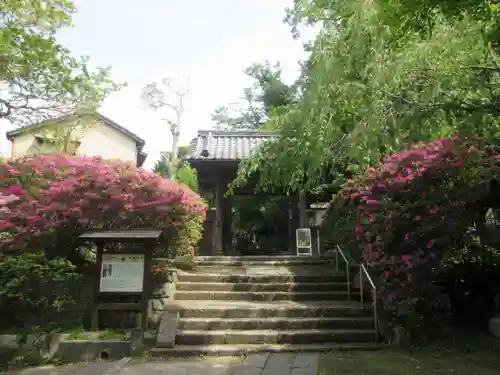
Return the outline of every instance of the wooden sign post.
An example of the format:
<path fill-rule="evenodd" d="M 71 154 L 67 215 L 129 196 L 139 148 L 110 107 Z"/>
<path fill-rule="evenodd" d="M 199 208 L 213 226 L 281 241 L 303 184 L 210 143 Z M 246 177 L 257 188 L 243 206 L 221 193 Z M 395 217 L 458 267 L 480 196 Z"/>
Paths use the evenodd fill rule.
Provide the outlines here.
<path fill-rule="evenodd" d="M 140 314 L 137 324 L 142 331 L 147 330 L 149 311 L 149 301 L 152 291 L 152 262 L 153 252 L 162 234 L 160 230 L 137 229 L 129 229 L 127 230 L 103 230 L 84 233 L 79 238 L 83 241 L 94 242 L 97 246 L 97 254 L 96 261 L 99 271 L 95 278 L 95 286 L 94 297 L 90 313 L 90 328 L 96 331 L 99 327 L 99 311 L 128 311 Z M 107 243 L 143 243 L 141 249 L 123 252 L 119 251 L 109 251 L 105 248 Z"/>

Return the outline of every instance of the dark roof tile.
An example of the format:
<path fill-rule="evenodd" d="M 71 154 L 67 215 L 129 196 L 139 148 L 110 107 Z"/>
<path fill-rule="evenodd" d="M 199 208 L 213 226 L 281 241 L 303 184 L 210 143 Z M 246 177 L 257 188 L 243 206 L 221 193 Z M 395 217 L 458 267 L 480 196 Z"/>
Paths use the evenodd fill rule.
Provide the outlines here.
<path fill-rule="evenodd" d="M 251 153 L 267 141 L 274 139 L 276 133 L 267 131 L 253 130 L 231 131 L 200 130 L 197 137 L 191 143 L 191 150 L 185 159 L 190 160 L 214 160 L 239 161 L 250 158 Z"/>

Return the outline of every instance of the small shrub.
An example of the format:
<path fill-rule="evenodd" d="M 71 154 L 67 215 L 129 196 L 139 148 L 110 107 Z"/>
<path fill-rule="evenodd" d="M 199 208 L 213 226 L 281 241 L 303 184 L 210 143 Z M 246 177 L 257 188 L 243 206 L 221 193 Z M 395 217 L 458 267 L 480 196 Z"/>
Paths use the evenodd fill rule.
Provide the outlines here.
<path fill-rule="evenodd" d="M 16 328 L 20 330 L 38 327 L 45 330 L 58 327 L 64 324 L 61 318 L 68 309 L 72 308 L 79 291 L 81 280 L 80 275 L 75 272 L 75 268 L 70 262 L 60 259 L 48 260 L 42 250 L 37 252 L 26 252 L 14 255 L 0 254 L 0 329 L 4 330 Z"/>

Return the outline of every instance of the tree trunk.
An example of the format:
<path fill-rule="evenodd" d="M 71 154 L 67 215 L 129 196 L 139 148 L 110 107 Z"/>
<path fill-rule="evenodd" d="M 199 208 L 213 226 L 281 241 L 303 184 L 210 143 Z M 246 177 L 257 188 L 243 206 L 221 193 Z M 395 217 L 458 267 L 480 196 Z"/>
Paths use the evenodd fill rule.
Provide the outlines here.
<path fill-rule="evenodd" d="M 172 179 L 175 180 L 178 167 L 178 155 L 180 132 L 181 122 L 183 111 L 183 101 L 181 96 L 180 98 L 179 107 L 176 112 L 176 123 L 171 123 L 170 128 L 172 136 L 172 150 L 170 160 Z"/>

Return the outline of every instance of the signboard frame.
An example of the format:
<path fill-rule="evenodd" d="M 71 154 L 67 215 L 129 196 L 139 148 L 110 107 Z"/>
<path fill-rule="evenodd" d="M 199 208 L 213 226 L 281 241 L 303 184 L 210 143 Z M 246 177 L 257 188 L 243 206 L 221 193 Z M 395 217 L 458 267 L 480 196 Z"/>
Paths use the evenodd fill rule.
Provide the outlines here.
<path fill-rule="evenodd" d="M 142 293 L 144 290 L 144 272 L 145 254 L 131 253 L 103 253 L 100 270 L 99 291 L 101 293 Z M 129 263 L 133 263 L 134 269 L 125 270 L 123 266 L 127 266 L 123 263 L 127 263 L 128 268 L 132 268 Z M 135 260 L 133 262 L 125 262 L 129 259 Z M 129 275 L 130 273 L 138 275 L 136 277 Z M 126 274 L 129 276 L 118 276 Z M 127 287 L 127 282 L 131 283 Z"/>
<path fill-rule="evenodd" d="M 312 256 L 312 234 L 310 228 L 296 228 L 296 248 L 297 256 Z"/>
<path fill-rule="evenodd" d="M 99 311 L 126 311 L 138 313 L 136 323 L 143 333 L 148 328 L 149 310 L 149 302 L 152 292 L 152 272 L 153 252 L 162 236 L 162 231 L 154 229 L 127 229 L 125 230 L 97 230 L 85 233 L 78 238 L 82 241 L 94 243 L 97 247 L 96 256 L 96 272 L 94 282 L 94 297 L 90 309 L 90 330 L 97 330 L 99 326 L 98 321 Z M 109 256 L 115 257 L 126 256 L 136 256 L 142 258 L 142 288 L 132 288 L 133 290 L 116 290 L 101 291 L 101 280 L 103 276 L 104 268 L 103 262 Z M 109 243 L 130 244 L 141 244 L 140 249 L 130 251 L 105 251 L 105 244 Z M 106 272 L 114 273 L 113 266 L 110 270 L 108 267 Z M 109 262 L 104 264 L 109 265 Z"/>

